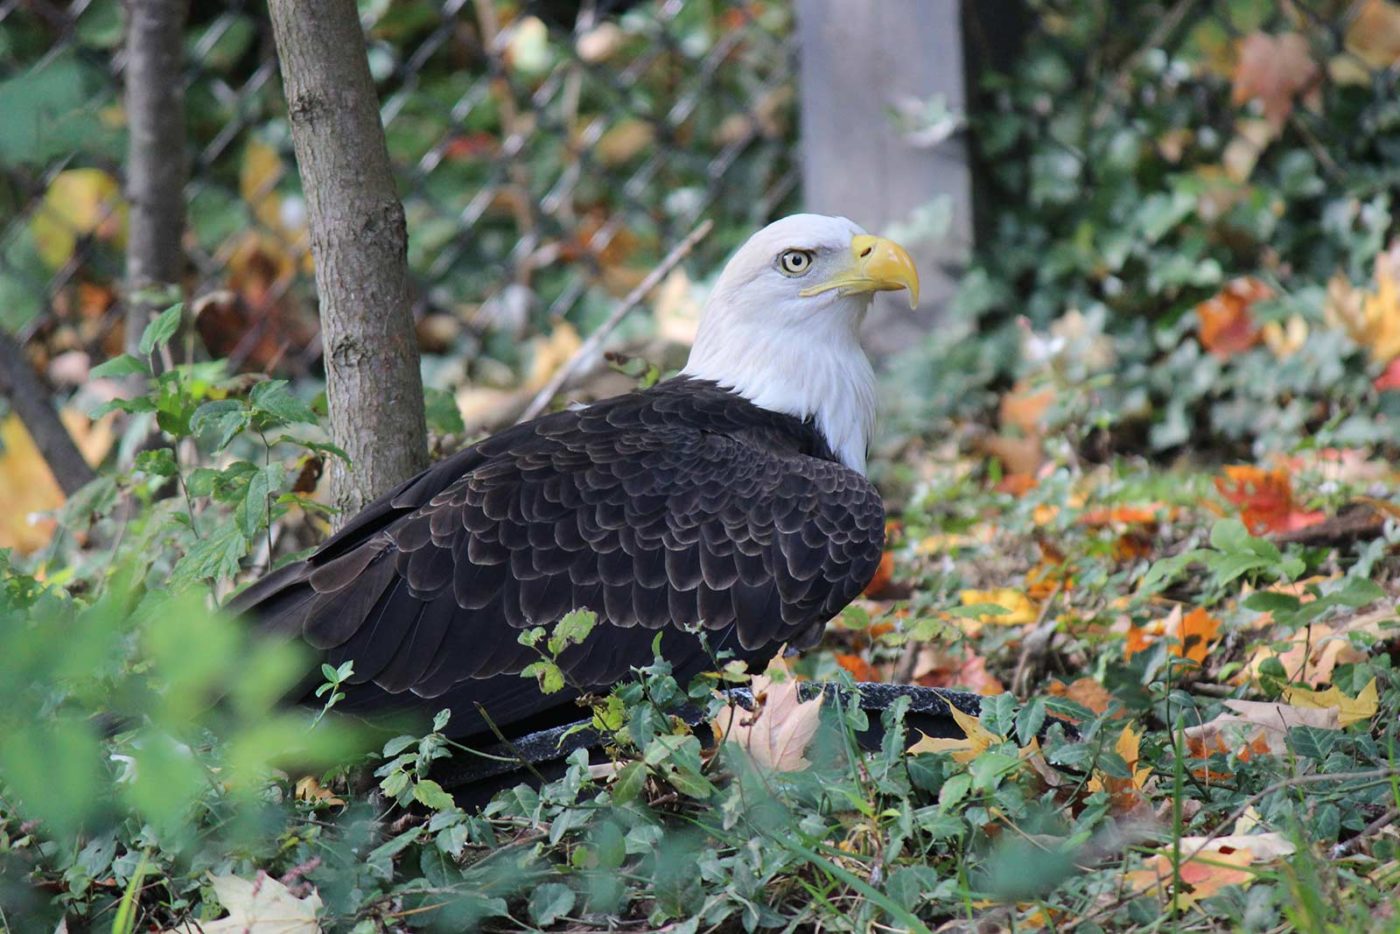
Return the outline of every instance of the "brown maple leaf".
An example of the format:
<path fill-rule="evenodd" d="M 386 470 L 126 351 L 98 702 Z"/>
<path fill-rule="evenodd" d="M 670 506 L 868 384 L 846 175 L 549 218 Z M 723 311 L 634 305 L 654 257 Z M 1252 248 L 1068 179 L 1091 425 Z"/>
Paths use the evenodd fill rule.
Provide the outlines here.
<path fill-rule="evenodd" d="M 1232 100 L 1236 107 L 1252 101 L 1258 101 L 1264 117 L 1277 135 L 1292 112 L 1296 98 L 1305 96 L 1316 97 L 1321 71 L 1312 57 L 1308 42 L 1302 35 L 1295 33 L 1270 34 L 1254 32 L 1240 40 L 1237 61 L 1233 76 Z"/>
<path fill-rule="evenodd" d="M 754 677 L 751 688 L 756 704 L 755 711 L 734 707 L 727 708 L 714 720 L 713 729 L 718 739 L 741 746 L 761 769 L 778 772 L 801 771 L 811 766 L 804 753 L 819 724 L 823 695 L 807 701 L 799 700 L 798 682 L 791 679 L 776 683 L 766 676 Z"/>

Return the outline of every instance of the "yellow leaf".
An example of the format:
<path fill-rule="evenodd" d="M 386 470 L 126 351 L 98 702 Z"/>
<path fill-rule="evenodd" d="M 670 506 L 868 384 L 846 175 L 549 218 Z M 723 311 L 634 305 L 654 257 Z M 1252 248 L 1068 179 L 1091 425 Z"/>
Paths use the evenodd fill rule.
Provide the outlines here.
<path fill-rule="evenodd" d="M 955 705 L 949 704 L 949 709 L 955 721 L 965 735 L 962 739 L 932 737 L 925 735 L 908 749 L 909 754 L 948 752 L 956 762 L 967 764 L 993 745 L 1003 742 L 1003 738 L 992 733 L 982 726 L 981 720 L 958 709 Z"/>
<path fill-rule="evenodd" d="M 1381 71 L 1393 67 L 1400 59 L 1400 5 L 1386 0 L 1364 0 L 1345 34 L 1345 46 L 1348 52 L 1360 58 L 1368 70 Z M 1365 77 L 1366 83 L 1372 79 L 1368 73 Z"/>
<path fill-rule="evenodd" d="M 1299 314 L 1293 314 L 1282 324 L 1276 321 L 1266 322 L 1262 327 L 1262 335 L 1269 350 L 1280 360 L 1286 359 L 1302 348 L 1309 334 L 1307 323 Z"/>
<path fill-rule="evenodd" d="M 1369 720 L 1376 715 L 1378 708 L 1378 693 L 1376 680 L 1374 676 L 1355 698 L 1346 697 L 1335 685 L 1324 691 L 1314 691 L 1299 687 L 1289 687 L 1284 690 L 1284 697 L 1287 702 L 1298 707 L 1316 709 L 1337 709 L 1339 726 L 1345 727 L 1350 724 Z"/>
<path fill-rule="evenodd" d="M 798 691 L 798 682 L 792 679 L 776 683 L 766 676 L 758 676 L 753 679 L 752 690 L 757 706 L 754 712 L 730 706 L 712 723 L 716 737 L 744 748 L 760 768 L 778 772 L 802 771 L 811 764 L 803 755 L 819 724 L 823 694 L 810 701 L 800 701 Z"/>
<path fill-rule="evenodd" d="M 1332 325 L 1342 327 L 1353 340 L 1366 348 L 1373 361 L 1383 364 L 1400 357 L 1400 241 L 1376 256 L 1374 272 L 1375 292 L 1359 289 L 1353 286 L 1344 274 L 1338 273 L 1329 280 L 1325 308 L 1327 319 Z"/>
<path fill-rule="evenodd" d="M 39 256 L 45 264 L 55 270 L 71 260 L 79 238 L 89 236 L 112 241 L 119 245 L 123 244 L 126 225 L 126 207 L 116 180 L 101 169 L 85 168 L 64 171 L 54 178 L 31 222 L 31 230 Z"/>
<path fill-rule="evenodd" d="M 1115 807 L 1120 810 L 1127 811 L 1142 803 L 1141 793 L 1151 775 L 1151 767 L 1139 767 L 1141 734 L 1128 725 L 1124 727 L 1115 745 L 1115 751 L 1125 762 L 1131 774 L 1127 779 L 1117 778 L 1095 770 L 1087 786 L 1091 792 L 1106 791 L 1112 796 Z"/>
<path fill-rule="evenodd" d="M 65 497 L 24 425 L 17 415 L 11 413 L 0 422 L 0 548 L 12 548 L 24 555 L 46 546 L 52 535 L 53 521 L 37 515 L 59 508 L 65 502 Z M 105 456 L 113 441 L 111 417 L 94 423 L 75 410 L 65 409 L 60 413 L 60 419 L 89 463 L 97 463 Z"/>
<path fill-rule="evenodd" d="M 314 776 L 304 776 L 295 783 L 295 797 L 299 800 L 323 803 L 332 806 L 344 806 L 346 802 L 329 790 L 323 787 Z"/>
<path fill-rule="evenodd" d="M 1007 612 L 999 614 L 989 613 L 982 614 L 978 617 L 979 621 L 985 624 L 1013 626 L 1036 622 L 1037 610 L 1025 594 L 1012 588 L 997 588 L 988 590 L 965 590 L 960 592 L 959 596 L 962 606 L 973 606 L 981 604 L 990 604 L 1002 607 Z"/>
<path fill-rule="evenodd" d="M 282 231 L 281 198 L 276 189 L 285 172 L 280 155 L 275 148 L 258 139 L 251 139 L 245 149 L 239 177 L 240 195 L 263 227 L 276 231 Z"/>
<path fill-rule="evenodd" d="M 594 152 L 604 166 L 613 167 L 629 162 L 653 143 L 655 136 L 655 128 L 648 122 L 634 118 L 624 118 L 606 131 L 599 139 L 594 148 Z"/>
<path fill-rule="evenodd" d="M 572 357 L 581 345 L 581 338 L 572 324 L 566 321 L 560 321 L 547 336 L 532 339 L 533 352 L 528 372 L 523 385 L 531 391 L 537 391 L 547 384 L 558 369 Z"/>

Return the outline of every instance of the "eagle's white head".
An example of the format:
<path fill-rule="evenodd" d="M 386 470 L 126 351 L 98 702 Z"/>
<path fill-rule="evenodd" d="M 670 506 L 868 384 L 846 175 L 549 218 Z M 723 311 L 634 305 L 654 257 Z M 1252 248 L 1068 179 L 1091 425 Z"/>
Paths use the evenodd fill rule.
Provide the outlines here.
<path fill-rule="evenodd" d="M 864 474 L 868 444 L 874 427 L 876 400 L 874 372 L 859 343 L 858 331 L 875 291 L 908 289 L 911 307 L 917 304 L 919 285 L 916 267 L 906 250 L 891 241 L 870 235 L 846 218 L 801 213 L 778 220 L 753 235 L 728 261 L 705 306 L 695 343 L 682 374 L 717 382 L 765 409 L 812 419 L 842 463 Z"/>

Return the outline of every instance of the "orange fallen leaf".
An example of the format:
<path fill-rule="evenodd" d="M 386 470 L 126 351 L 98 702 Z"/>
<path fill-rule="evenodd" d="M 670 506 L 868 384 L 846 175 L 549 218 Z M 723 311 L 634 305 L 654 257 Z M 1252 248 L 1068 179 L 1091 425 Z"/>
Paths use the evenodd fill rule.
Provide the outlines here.
<path fill-rule="evenodd" d="M 716 737 L 745 749 L 760 768 L 770 771 L 802 771 L 811 765 L 804 753 L 820 722 L 820 713 L 824 694 L 806 702 L 799 699 L 797 681 L 791 679 L 776 683 L 766 676 L 755 676 L 751 687 L 757 708 L 751 711 L 733 707 L 726 707 L 712 723 Z"/>
<path fill-rule="evenodd" d="M 1373 381 L 1373 386 L 1378 392 L 1395 391 L 1400 391 L 1400 356 L 1389 363 L 1384 372 Z"/>
<path fill-rule="evenodd" d="M 1172 654 L 1199 664 L 1203 663 L 1211 648 L 1219 637 L 1220 621 L 1198 606 L 1186 615 L 1178 605 L 1166 618 L 1152 621 L 1142 626 L 1130 626 L 1126 633 L 1125 650 L 1125 661 L 1164 638 L 1172 639 L 1170 650 Z"/>
<path fill-rule="evenodd" d="M 1155 855 L 1145 862 L 1143 868 L 1125 873 L 1125 880 L 1130 889 L 1141 894 L 1155 889 L 1164 900 L 1171 897 L 1174 878 L 1179 878 L 1182 885 L 1181 891 L 1174 893 L 1176 902 L 1183 908 L 1192 906 L 1202 900 L 1218 894 L 1228 886 L 1247 887 L 1254 879 L 1255 874 L 1246 868 L 1254 863 L 1274 860 L 1291 854 L 1294 848 L 1278 833 L 1241 834 L 1210 840 L 1204 837 L 1182 837 L 1179 850 L 1187 857 L 1179 867 L 1179 872 L 1174 872 L 1172 856 L 1167 853 Z"/>
<path fill-rule="evenodd" d="M 1086 676 L 1068 684 L 1058 681 L 1051 681 L 1046 692 L 1051 695 L 1065 697 L 1081 705 L 1098 714 L 1106 713 L 1111 701 L 1111 696 L 1105 687 L 1093 678 Z"/>
<path fill-rule="evenodd" d="M 1001 398 L 999 409 L 1000 422 L 1003 427 L 1012 426 L 1018 429 L 1025 435 L 1040 435 L 1044 430 L 1043 420 L 1045 414 L 1055 398 L 1054 390 L 1049 388 L 1033 391 L 1023 380 Z"/>
<path fill-rule="evenodd" d="M 1171 648 L 1174 654 L 1193 661 L 1199 664 L 1203 663 L 1210 649 L 1219 638 L 1220 620 L 1212 616 L 1200 607 L 1194 609 L 1182 619 L 1178 635 L 1178 643 Z"/>
<path fill-rule="evenodd" d="M 1326 515 L 1319 511 L 1305 511 L 1297 508 L 1293 498 L 1290 473 L 1284 468 L 1267 469 L 1246 465 L 1230 465 L 1223 468 L 1225 476 L 1214 478 L 1214 484 L 1220 495 L 1240 510 L 1240 518 L 1251 533 L 1255 535 L 1293 531 L 1325 521 Z"/>
<path fill-rule="evenodd" d="M 1156 502 L 1137 505 L 1118 505 L 1087 510 L 1080 516 L 1080 523 L 1093 528 L 1116 526 L 1145 525 L 1154 526 L 1158 523 L 1160 515 L 1169 511 L 1164 504 Z"/>
<path fill-rule="evenodd" d="M 871 580 L 866 586 L 863 593 L 868 596 L 876 597 L 886 589 L 892 581 L 894 569 L 894 555 L 887 550 L 882 555 L 874 575 Z"/>
<path fill-rule="evenodd" d="M 1242 277 L 1231 281 L 1216 295 L 1195 307 L 1199 322 L 1198 336 L 1202 346 L 1218 358 L 1225 359 L 1252 347 L 1261 340 L 1261 331 L 1252 316 L 1250 308 L 1255 302 L 1273 297 L 1275 293 L 1269 285 L 1252 277 Z"/>
<path fill-rule="evenodd" d="M 883 680 L 877 670 L 867 661 L 857 654 L 839 653 L 834 656 L 837 664 L 849 673 L 857 682 L 875 682 Z"/>
<path fill-rule="evenodd" d="M 323 787 L 314 776 L 304 776 L 295 783 L 295 799 L 318 803 L 323 803 L 330 806 L 344 806 L 346 802 L 329 790 Z"/>

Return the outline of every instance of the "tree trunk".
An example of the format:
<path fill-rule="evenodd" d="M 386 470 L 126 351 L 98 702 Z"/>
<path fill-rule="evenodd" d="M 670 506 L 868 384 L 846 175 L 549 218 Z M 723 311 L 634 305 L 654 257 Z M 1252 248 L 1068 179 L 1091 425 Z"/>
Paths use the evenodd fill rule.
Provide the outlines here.
<path fill-rule="evenodd" d="M 308 207 L 327 374 L 327 394 L 333 440 L 350 456 L 350 464 L 332 463 L 331 490 L 342 523 L 378 496 L 424 468 L 428 464 L 423 393 L 406 258 L 407 240 L 404 213 L 396 192 L 355 0 L 271 0 L 270 9 L 297 159 Z"/>
<path fill-rule="evenodd" d="M 52 404 L 50 391 L 31 367 L 20 346 L 11 335 L 0 329 L 0 393 L 9 398 L 11 408 L 23 423 L 58 484 L 66 495 L 71 495 L 93 479 L 95 475 L 64 426 Z"/>
<path fill-rule="evenodd" d="M 127 260 L 125 346 L 128 353 L 140 357 L 139 342 L 153 310 L 172 303 L 169 293 L 177 290 L 183 269 L 184 186 L 186 181 L 182 51 L 187 0 L 125 0 L 126 24 L 125 104 L 129 130 L 126 186 L 130 209 Z"/>

